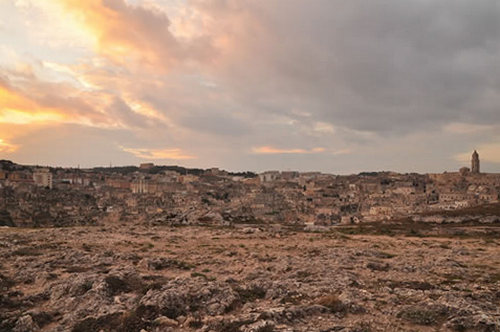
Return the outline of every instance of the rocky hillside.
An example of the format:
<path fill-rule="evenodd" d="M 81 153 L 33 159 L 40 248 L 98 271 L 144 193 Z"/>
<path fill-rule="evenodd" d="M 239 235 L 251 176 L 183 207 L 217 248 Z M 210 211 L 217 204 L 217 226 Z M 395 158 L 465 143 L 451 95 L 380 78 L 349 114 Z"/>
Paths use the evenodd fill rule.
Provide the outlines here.
<path fill-rule="evenodd" d="M 467 331 L 500 331 L 500 260 L 500 243 L 498 239 L 477 235 L 466 238 L 456 236 L 430 237 L 347 235 L 335 232 L 318 233 L 300 232 L 277 227 L 261 228 L 244 228 L 174 227 L 114 224 L 106 226 L 38 229 L 0 228 L 0 331 L 228 331 Z"/>

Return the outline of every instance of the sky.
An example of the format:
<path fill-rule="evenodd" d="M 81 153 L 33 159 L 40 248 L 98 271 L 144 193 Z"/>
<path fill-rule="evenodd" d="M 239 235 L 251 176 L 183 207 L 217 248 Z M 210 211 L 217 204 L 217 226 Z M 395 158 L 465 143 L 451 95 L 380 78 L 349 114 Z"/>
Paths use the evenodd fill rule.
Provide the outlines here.
<path fill-rule="evenodd" d="M 482 171 L 500 173 L 500 2 L 495 0 L 86 0 L 0 0 L 0 158 L 26 164 L 78 167 L 117 165 L 137 165 L 142 162 L 203 168 L 216 167 L 234 171 L 293 170 L 348 174 L 364 171 L 433 172 L 454 171 L 463 166 L 470 166 L 470 156 L 475 148 L 480 154 Z"/>

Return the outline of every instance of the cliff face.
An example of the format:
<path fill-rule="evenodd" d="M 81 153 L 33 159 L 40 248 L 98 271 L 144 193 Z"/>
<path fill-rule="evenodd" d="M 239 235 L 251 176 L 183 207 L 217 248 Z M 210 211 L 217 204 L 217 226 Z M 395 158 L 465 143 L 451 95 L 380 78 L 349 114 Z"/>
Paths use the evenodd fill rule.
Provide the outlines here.
<path fill-rule="evenodd" d="M 500 203 L 495 203 L 493 204 L 486 204 L 472 207 L 446 211 L 435 211 L 418 214 L 411 216 L 411 219 L 416 222 L 437 223 L 437 224 L 450 223 L 468 223 L 489 224 L 493 223 L 500 224 Z"/>
<path fill-rule="evenodd" d="M 5 188 L 0 189 L 0 224 L 7 226 L 34 227 L 41 227 L 85 225 L 94 224 L 99 220 L 105 217 L 105 213 L 99 209 L 95 198 L 82 192 L 73 190 L 52 190 L 30 186 L 28 190 Z"/>

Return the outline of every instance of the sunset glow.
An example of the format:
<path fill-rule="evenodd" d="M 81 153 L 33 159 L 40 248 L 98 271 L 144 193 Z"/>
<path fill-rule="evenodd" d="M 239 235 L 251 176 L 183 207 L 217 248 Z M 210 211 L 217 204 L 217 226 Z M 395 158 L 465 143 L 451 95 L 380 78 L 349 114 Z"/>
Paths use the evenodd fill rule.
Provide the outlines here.
<path fill-rule="evenodd" d="M 325 149 L 320 147 L 311 149 L 310 150 L 304 149 L 282 149 L 276 148 L 269 146 L 263 146 L 261 147 L 255 148 L 254 147 L 253 152 L 259 154 L 305 154 L 316 153 L 320 153 L 325 151 Z"/>
<path fill-rule="evenodd" d="M 122 151 L 128 152 L 142 159 L 151 160 L 164 160 L 168 159 L 179 160 L 195 159 L 196 157 L 186 154 L 180 149 L 146 149 L 128 148 L 122 147 Z"/>

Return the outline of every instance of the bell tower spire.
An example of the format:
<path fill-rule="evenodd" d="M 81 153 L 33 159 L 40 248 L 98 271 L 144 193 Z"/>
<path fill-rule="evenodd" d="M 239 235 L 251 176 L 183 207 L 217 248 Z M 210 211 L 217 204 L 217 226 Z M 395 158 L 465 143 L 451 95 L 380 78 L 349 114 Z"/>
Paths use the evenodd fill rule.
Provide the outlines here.
<path fill-rule="evenodd" d="M 471 166 L 471 173 L 477 174 L 480 173 L 480 163 L 479 156 L 476 150 L 475 149 L 472 155 Z"/>

